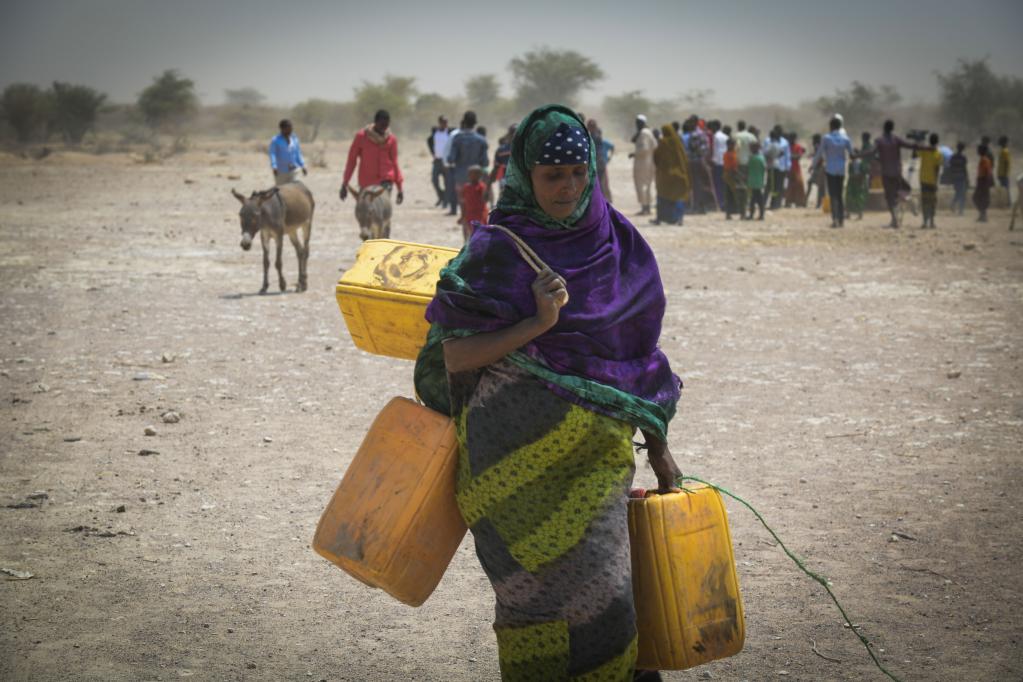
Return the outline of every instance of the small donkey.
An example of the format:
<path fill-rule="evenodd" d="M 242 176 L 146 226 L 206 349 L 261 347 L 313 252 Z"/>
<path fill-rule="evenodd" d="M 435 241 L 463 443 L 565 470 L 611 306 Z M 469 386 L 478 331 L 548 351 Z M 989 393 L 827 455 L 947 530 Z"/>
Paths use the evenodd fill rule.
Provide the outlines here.
<path fill-rule="evenodd" d="M 355 216 L 359 225 L 360 237 L 363 241 L 370 239 L 387 239 L 390 235 L 392 212 L 390 194 L 392 186 L 388 183 L 378 185 L 372 185 L 357 190 L 349 185 L 348 190 L 357 200 L 355 208 Z"/>
<path fill-rule="evenodd" d="M 281 292 L 286 290 L 286 283 L 282 273 L 282 253 L 284 233 L 288 235 L 296 250 L 299 268 L 299 278 L 297 291 L 305 291 L 307 287 L 307 265 L 309 253 L 309 242 L 315 203 L 311 193 L 305 185 L 299 182 L 293 182 L 259 192 L 253 192 L 249 199 L 232 189 L 232 195 L 243 205 L 239 213 L 242 233 L 241 248 L 246 251 L 250 248 L 255 235 L 259 233 L 263 250 L 263 283 L 259 293 L 264 294 L 268 290 L 269 244 L 271 239 L 276 240 L 276 258 L 275 263 Z M 301 240 L 298 233 L 300 228 L 302 232 Z"/>

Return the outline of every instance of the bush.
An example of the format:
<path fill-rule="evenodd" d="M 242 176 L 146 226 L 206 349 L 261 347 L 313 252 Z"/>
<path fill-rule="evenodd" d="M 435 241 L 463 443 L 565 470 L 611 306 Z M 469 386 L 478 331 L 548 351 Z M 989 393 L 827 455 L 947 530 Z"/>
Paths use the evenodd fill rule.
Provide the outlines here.
<path fill-rule="evenodd" d="M 73 146 L 79 145 L 86 133 L 93 129 L 99 109 L 107 97 L 89 87 L 58 82 L 54 82 L 52 89 L 53 115 L 53 127 L 61 132 L 66 142 Z"/>
<path fill-rule="evenodd" d="M 198 99 L 195 93 L 194 82 L 190 79 L 179 77 L 175 70 L 167 70 L 154 79 L 153 83 L 141 92 L 137 104 L 147 126 L 155 132 L 179 133 L 182 125 L 194 115 L 198 107 Z"/>
<path fill-rule="evenodd" d="M 13 131 L 18 142 L 26 143 L 46 134 L 52 107 L 51 98 L 42 90 L 33 84 L 21 83 L 14 83 L 5 88 L 0 99 L 4 119 Z"/>

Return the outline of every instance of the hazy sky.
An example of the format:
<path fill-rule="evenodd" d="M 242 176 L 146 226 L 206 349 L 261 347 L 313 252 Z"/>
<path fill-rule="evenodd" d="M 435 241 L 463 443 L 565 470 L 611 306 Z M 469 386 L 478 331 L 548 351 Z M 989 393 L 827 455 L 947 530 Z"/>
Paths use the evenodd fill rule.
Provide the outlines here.
<path fill-rule="evenodd" d="M 936 99 L 935 71 L 951 71 L 957 58 L 989 57 L 997 73 L 1023 73 L 1023 0 L 973 0 L 955 3 L 895 0 L 732 2 L 692 2 L 677 0 L 462 2 L 384 2 L 225 0 L 34 0 L 4 3 L 4 19 L 0 27 L 0 86 L 21 80 L 46 85 L 54 79 L 82 83 L 108 93 L 113 101 L 131 101 L 162 69 L 176 68 L 194 80 L 205 103 L 221 102 L 224 88 L 254 86 L 276 103 L 289 105 L 306 98 L 351 99 L 353 87 L 387 73 L 416 76 L 419 90 L 458 95 L 468 75 L 496 72 L 510 93 L 509 59 L 539 45 L 575 49 L 597 61 L 607 76 L 583 100 L 596 103 L 605 95 L 638 89 L 655 98 L 669 98 L 694 88 L 714 88 L 716 104 L 727 107 L 758 103 L 790 104 L 844 87 L 854 78 L 873 85 L 893 83 L 908 101 Z"/>

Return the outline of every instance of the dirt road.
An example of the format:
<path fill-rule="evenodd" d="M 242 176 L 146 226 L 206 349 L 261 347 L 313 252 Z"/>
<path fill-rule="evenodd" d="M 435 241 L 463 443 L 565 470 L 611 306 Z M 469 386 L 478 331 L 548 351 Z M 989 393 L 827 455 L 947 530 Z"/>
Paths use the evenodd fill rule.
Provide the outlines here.
<path fill-rule="evenodd" d="M 351 202 L 339 204 L 335 170 L 314 169 L 307 181 L 317 199 L 308 292 L 260 296 L 259 251 L 241 252 L 234 187 L 246 193 L 270 184 L 265 159 L 245 145 L 205 148 L 150 166 L 121 155 L 94 157 L 59 152 L 40 162 L 0 158 L 0 425 L 0 567 L 34 573 L 33 579 L 0 581 L 0 680 L 497 680 L 491 592 L 467 540 L 434 596 L 420 609 L 410 609 L 344 575 L 309 549 L 315 522 L 375 414 L 391 396 L 411 393 L 411 363 L 363 354 L 349 340 L 332 294 L 337 275 L 352 263 L 358 243 Z M 756 504 L 795 552 L 828 578 L 888 667 L 905 680 L 1003 680 L 1023 678 L 1023 587 L 1020 492 L 1023 445 L 1023 232 L 1008 233 L 1005 211 L 985 225 L 940 213 L 935 231 L 881 229 L 880 214 L 832 231 L 820 212 L 792 209 L 753 223 L 690 216 L 683 228 L 640 226 L 658 254 L 669 302 L 662 343 L 686 385 L 669 442 L 683 468 L 730 488 Z M 748 631 L 741 655 L 666 679 L 883 680 L 818 586 L 799 573 L 748 512 L 729 503 Z M 433 204 L 426 153 L 406 150 L 407 202 L 395 212 L 394 238 L 456 246 L 461 233 Z M 627 215 L 637 210 L 625 159 L 612 163 L 613 189 Z M 298 282 L 294 251 L 287 245 L 284 266 L 290 289 Z M 640 462 L 638 483 L 653 482 L 651 470 Z M 337 169 L 342 150 L 332 148 L 327 160 Z"/>

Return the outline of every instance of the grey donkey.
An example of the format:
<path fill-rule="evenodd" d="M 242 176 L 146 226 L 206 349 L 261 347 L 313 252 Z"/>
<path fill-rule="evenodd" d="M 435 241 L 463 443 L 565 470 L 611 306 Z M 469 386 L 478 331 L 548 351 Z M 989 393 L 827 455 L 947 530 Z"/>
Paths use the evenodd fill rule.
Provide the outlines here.
<path fill-rule="evenodd" d="M 392 209 L 390 196 L 391 188 L 390 182 L 379 185 L 372 185 L 358 190 L 350 186 L 348 190 L 356 199 L 355 214 L 360 230 L 360 238 L 364 241 L 368 239 L 384 239 L 389 238 L 391 225 Z"/>
<path fill-rule="evenodd" d="M 286 290 L 286 282 L 282 273 L 282 251 L 284 234 L 287 234 L 295 248 L 299 267 L 299 277 L 297 291 L 305 291 L 307 287 L 307 268 L 311 228 L 315 204 L 312 194 L 302 182 L 295 182 L 254 193 L 248 199 L 233 189 L 232 194 L 242 205 L 239 215 L 242 233 L 241 246 L 244 251 L 250 249 L 255 235 L 259 233 L 263 251 L 263 281 L 260 293 L 266 293 L 268 289 L 269 243 L 271 239 L 276 240 L 276 256 L 275 263 L 281 292 Z"/>

